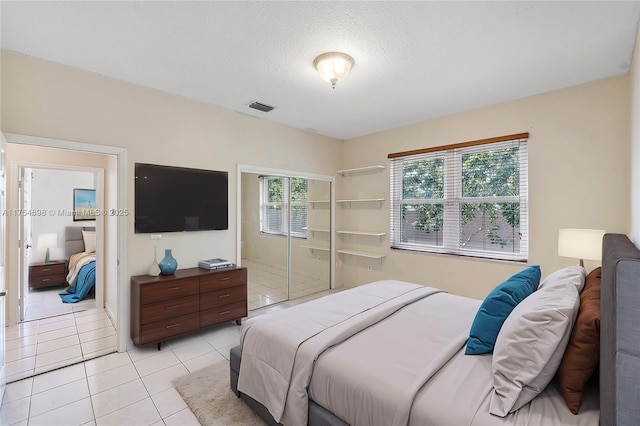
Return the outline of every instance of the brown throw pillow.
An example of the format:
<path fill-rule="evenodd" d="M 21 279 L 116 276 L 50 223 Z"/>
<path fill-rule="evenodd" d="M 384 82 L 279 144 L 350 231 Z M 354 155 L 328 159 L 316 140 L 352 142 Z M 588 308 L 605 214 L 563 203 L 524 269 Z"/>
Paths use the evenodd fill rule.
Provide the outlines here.
<path fill-rule="evenodd" d="M 577 414 L 582 401 L 584 387 L 598 367 L 600 351 L 600 301 L 601 279 L 601 269 L 599 266 L 587 275 L 585 285 L 580 297 L 580 306 L 577 318 L 567 347 L 557 373 L 562 393 L 567 406 L 573 414 Z"/>

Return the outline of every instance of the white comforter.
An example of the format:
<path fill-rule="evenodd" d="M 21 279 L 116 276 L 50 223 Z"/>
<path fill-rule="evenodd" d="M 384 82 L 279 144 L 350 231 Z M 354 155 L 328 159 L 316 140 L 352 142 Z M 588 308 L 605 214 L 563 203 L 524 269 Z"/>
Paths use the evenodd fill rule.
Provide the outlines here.
<path fill-rule="evenodd" d="M 285 425 L 307 424 L 308 397 L 307 390 L 314 362 L 320 354 L 328 348 L 345 340 L 364 329 L 382 320 L 408 304 L 438 292 L 438 289 L 397 281 L 382 281 L 346 291 L 268 315 L 251 319 L 244 324 L 241 337 L 242 353 L 242 362 L 239 374 L 238 390 L 264 404 L 275 419 Z"/>
<path fill-rule="evenodd" d="M 66 278 L 67 283 L 71 286 L 74 286 L 79 272 L 82 267 L 91 262 L 96 260 L 96 253 L 94 252 L 89 253 L 85 252 L 80 252 L 70 256 L 69 265 L 69 271 Z"/>
<path fill-rule="evenodd" d="M 237 389 L 265 405 L 275 419 L 286 426 L 307 424 L 309 398 L 352 425 L 409 425 L 413 426 L 470 425 L 597 425 L 599 417 L 597 392 L 588 393 L 579 414 L 575 417 L 568 409 L 554 383 L 530 403 L 505 418 L 489 415 L 489 401 L 493 385 L 491 355 L 465 356 L 463 351 L 473 319 L 481 301 L 445 293 L 433 288 L 397 281 L 383 281 L 362 286 L 291 308 L 251 319 L 244 324 L 241 341 L 243 353 Z"/>

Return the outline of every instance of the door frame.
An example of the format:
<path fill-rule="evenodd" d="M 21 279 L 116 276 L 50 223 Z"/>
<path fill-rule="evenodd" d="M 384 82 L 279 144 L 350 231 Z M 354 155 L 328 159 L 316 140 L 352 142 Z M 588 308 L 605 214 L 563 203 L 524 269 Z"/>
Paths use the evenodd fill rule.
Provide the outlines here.
<path fill-rule="evenodd" d="M 127 208 L 127 149 L 119 147 L 99 145 L 17 134 L 5 133 L 6 138 L 8 143 L 63 149 L 98 154 L 114 155 L 116 159 L 117 178 L 116 191 L 116 208 L 121 211 Z M 129 313 L 128 299 L 126 241 L 128 216 L 116 216 L 117 234 L 116 251 L 116 275 L 117 279 L 116 288 L 117 311 L 115 316 L 117 335 L 117 352 L 126 352 L 129 326 Z M 17 244 L 17 239 L 13 238 L 9 242 L 9 251 L 13 244 Z M 13 269 L 17 265 L 9 265 Z M 12 318 L 10 315 L 9 320 L 11 325 Z M 11 234 L 15 233 L 15 227 Z"/>
<path fill-rule="evenodd" d="M 294 171 L 241 164 L 237 164 L 236 187 L 236 254 L 236 263 L 241 266 L 242 216 L 242 173 L 286 177 L 297 177 L 306 178 L 312 180 L 326 181 L 330 183 L 330 285 L 330 289 L 334 289 L 336 285 L 335 280 L 336 247 L 335 236 L 335 177 L 330 175 L 323 175 L 306 172 Z"/>
<path fill-rule="evenodd" d="M 93 174 L 94 185 L 96 192 L 96 199 L 101 201 L 98 208 L 105 209 L 103 204 L 105 199 L 104 186 L 104 169 L 92 167 L 26 162 L 17 160 L 10 165 L 10 173 L 13 189 L 17 188 L 16 187 L 14 178 L 21 178 L 20 170 L 31 170 L 35 169 L 85 172 Z M 100 215 L 95 218 L 96 238 L 96 262 L 95 307 L 104 307 L 105 273 L 105 254 L 104 243 L 105 239 L 104 232 L 104 216 Z M 25 266 L 20 264 L 18 268 L 17 280 L 18 286 L 18 295 L 23 297 L 27 291 L 28 281 L 28 276 L 25 276 Z M 25 257 L 25 242 L 21 239 L 18 249 L 19 262 L 24 262 Z M 22 235 L 22 217 L 16 217 L 17 231 L 18 238 Z M 25 301 L 22 299 L 22 303 L 19 321 L 23 321 L 24 315 Z M 18 192 L 22 193 L 24 187 L 18 187 Z M 22 203 L 18 202 L 19 208 L 22 208 Z M 15 217 L 10 216 L 10 221 Z M 20 193 L 17 198 L 20 200 Z"/>

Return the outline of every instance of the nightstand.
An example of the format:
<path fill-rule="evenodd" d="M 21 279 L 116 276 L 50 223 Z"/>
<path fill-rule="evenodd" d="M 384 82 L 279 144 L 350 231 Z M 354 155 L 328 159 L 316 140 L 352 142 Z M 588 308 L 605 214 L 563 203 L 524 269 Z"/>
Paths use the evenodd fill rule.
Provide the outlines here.
<path fill-rule="evenodd" d="M 55 260 L 48 263 L 41 262 L 39 263 L 34 263 L 29 266 L 29 286 L 32 288 L 41 288 L 61 285 L 66 282 L 66 267 L 67 263 L 66 260 Z"/>

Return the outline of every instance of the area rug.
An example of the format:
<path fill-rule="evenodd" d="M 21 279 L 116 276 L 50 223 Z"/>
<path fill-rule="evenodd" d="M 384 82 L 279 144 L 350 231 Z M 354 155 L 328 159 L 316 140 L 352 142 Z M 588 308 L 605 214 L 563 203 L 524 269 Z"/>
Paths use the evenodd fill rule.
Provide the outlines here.
<path fill-rule="evenodd" d="M 228 426 L 232 425 L 261 426 L 266 425 L 251 409 L 234 394 L 230 388 L 229 373 L 229 362 L 221 361 L 210 366 L 174 380 L 173 385 L 202 426 Z"/>

